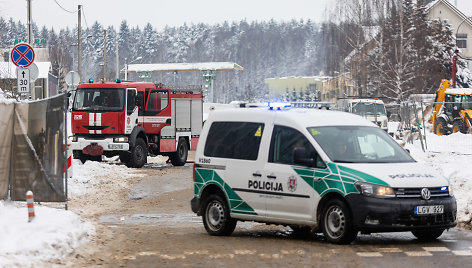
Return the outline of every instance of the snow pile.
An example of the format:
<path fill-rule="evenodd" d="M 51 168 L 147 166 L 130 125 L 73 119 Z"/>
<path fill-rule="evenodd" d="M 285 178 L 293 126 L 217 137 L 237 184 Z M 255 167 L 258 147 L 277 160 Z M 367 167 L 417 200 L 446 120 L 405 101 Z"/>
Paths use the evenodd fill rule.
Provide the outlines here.
<path fill-rule="evenodd" d="M 109 178 L 116 178 L 110 182 L 114 184 L 114 187 L 123 188 L 127 188 L 127 181 L 122 179 L 134 177 L 140 177 L 144 176 L 137 173 L 140 169 L 131 169 L 120 163 L 117 157 L 113 158 L 105 158 L 104 162 L 87 161 L 83 164 L 77 159 L 73 159 L 73 175 L 68 185 L 69 198 L 79 195 L 92 193 L 96 190 L 98 185 L 110 183 Z"/>
<path fill-rule="evenodd" d="M 87 240 L 87 236 L 93 234 L 94 228 L 92 224 L 82 221 L 79 216 L 72 212 L 61 209 L 47 207 L 36 205 L 35 210 L 36 217 L 32 222 L 28 223 L 28 217 L 26 205 L 7 201 L 0 201 L 0 267 L 22 266 L 33 267 L 38 265 L 37 262 L 43 260 L 54 261 L 59 262 L 65 256 L 72 253 L 80 244 Z"/>
<path fill-rule="evenodd" d="M 427 132 L 427 142 L 428 150 L 425 152 L 422 151 L 420 141 L 415 141 L 414 144 L 406 144 L 405 147 L 409 149 L 412 155 L 417 161 L 426 165 L 444 175 L 450 182 L 453 187 L 454 192 L 457 202 L 457 215 L 459 223 L 472 227 L 472 170 L 469 166 L 472 152 L 472 135 L 457 133 L 446 136 L 437 136 Z"/>
<path fill-rule="evenodd" d="M 9 92 L 4 92 L 0 87 L 0 103 L 11 104 L 9 103 L 14 103 L 15 101 L 15 99 L 11 96 L 12 95 L 7 93 Z"/>

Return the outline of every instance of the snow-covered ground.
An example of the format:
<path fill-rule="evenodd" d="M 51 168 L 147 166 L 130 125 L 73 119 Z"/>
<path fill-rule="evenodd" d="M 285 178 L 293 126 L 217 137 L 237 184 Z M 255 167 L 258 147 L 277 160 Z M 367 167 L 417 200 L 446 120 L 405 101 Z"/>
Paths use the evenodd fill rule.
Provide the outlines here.
<path fill-rule="evenodd" d="M 33 267 L 38 260 L 48 261 L 50 263 L 60 259 L 64 256 L 71 253 L 95 232 L 92 223 L 80 218 L 77 214 L 63 209 L 44 206 L 36 204 L 36 219 L 28 224 L 27 209 L 24 202 L 16 202 L 0 201 L 0 267 L 15 266 Z M 404 146 L 411 151 L 412 156 L 420 162 L 440 172 L 448 178 L 453 186 L 458 205 L 458 219 L 461 224 L 472 226 L 472 174 L 472 170 L 468 165 L 472 156 L 472 136 L 458 133 L 441 137 L 428 133 L 426 138 L 429 151 L 423 152 L 419 141 Z M 113 187 L 127 187 L 127 181 L 122 179 L 140 176 L 139 170 L 127 168 L 123 165 L 118 165 L 118 159 L 112 158 L 100 163 L 87 161 L 84 165 L 77 160 L 73 160 L 73 178 L 68 185 L 69 197 L 73 199 L 84 194 L 94 193 L 96 185 L 111 182 L 105 178 L 113 177 Z M 159 157 L 148 157 L 148 161 L 151 165 L 164 163 L 165 158 Z"/>

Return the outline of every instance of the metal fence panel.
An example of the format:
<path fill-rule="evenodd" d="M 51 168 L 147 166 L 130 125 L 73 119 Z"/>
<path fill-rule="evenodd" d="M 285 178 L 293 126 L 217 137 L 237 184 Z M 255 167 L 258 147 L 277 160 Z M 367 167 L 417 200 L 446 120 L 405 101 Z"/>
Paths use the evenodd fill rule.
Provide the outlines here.
<path fill-rule="evenodd" d="M 0 153 L 0 199 L 6 199 L 8 196 L 8 190 L 10 171 L 11 144 L 12 136 L 13 118 L 14 104 L 0 103 Z"/>
<path fill-rule="evenodd" d="M 14 131 L 12 157 L 13 168 L 12 169 L 13 177 L 11 193 L 11 199 L 15 201 L 25 201 L 25 194 L 29 189 L 34 192 L 36 201 L 51 202 L 62 202 L 66 201 L 63 173 L 66 161 L 64 155 L 64 123 L 65 95 L 63 94 L 52 98 L 30 103 L 17 103 L 14 115 Z"/>

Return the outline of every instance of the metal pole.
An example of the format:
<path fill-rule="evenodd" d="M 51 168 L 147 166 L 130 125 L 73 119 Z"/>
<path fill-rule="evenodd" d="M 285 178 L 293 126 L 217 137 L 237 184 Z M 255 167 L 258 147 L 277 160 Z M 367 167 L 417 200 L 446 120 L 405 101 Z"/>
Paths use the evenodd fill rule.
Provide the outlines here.
<path fill-rule="evenodd" d="M 65 150 L 65 164 L 64 166 L 65 170 L 64 174 L 65 178 L 65 210 L 68 210 L 68 148 L 68 135 L 67 128 L 68 128 L 67 124 L 68 120 L 67 121 L 68 107 L 69 101 L 68 96 L 68 92 L 65 93 L 65 100 L 64 107 L 65 105 L 64 118 L 64 123 L 65 127 L 64 130 Z M 72 77 L 72 88 L 74 84 L 73 79 L 73 74 Z"/>
<path fill-rule="evenodd" d="M 423 101 L 421 101 L 421 109 L 422 113 L 423 129 L 425 145 L 426 151 L 428 148 L 427 149 L 426 133 L 426 129 L 424 117 L 424 114 Z"/>
<path fill-rule="evenodd" d="M 82 6 L 80 5 L 78 5 L 78 66 L 79 82 L 82 81 L 82 68 L 81 51 L 81 14 Z"/>
<path fill-rule="evenodd" d="M 105 29 L 104 31 L 104 46 L 103 44 L 104 48 L 103 55 L 104 59 L 103 57 L 104 65 L 104 75 L 103 73 L 104 81 L 108 80 L 106 78 L 107 75 L 106 74 L 107 67 L 106 69 L 106 56 L 107 44 L 106 46 L 107 40 L 107 34 Z"/>
<path fill-rule="evenodd" d="M 127 81 L 128 79 L 128 69 L 127 58 L 125 58 L 125 73 L 124 80 Z"/>
<path fill-rule="evenodd" d="M 116 35 L 115 34 L 116 43 L 115 41 L 116 49 L 116 74 L 115 72 L 116 78 L 119 78 L 119 50 L 118 43 Z"/>
<path fill-rule="evenodd" d="M 31 4 L 31 0 L 27 0 L 27 19 L 28 37 L 28 42 L 31 46 L 33 44 L 33 40 L 32 35 L 33 35 L 32 30 L 32 17 Z"/>

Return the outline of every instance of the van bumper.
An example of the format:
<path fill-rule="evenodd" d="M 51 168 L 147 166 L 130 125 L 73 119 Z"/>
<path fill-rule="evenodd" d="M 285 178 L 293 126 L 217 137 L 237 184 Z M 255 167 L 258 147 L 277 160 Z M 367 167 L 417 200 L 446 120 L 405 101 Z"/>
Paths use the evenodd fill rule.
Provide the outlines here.
<path fill-rule="evenodd" d="M 198 214 L 198 213 L 200 206 L 200 198 L 195 197 L 194 196 L 190 202 L 191 206 L 191 208 L 193 212 Z"/>
<path fill-rule="evenodd" d="M 349 194 L 346 198 L 352 212 L 354 228 L 359 231 L 372 232 L 405 231 L 439 229 L 446 229 L 455 227 L 457 223 L 456 219 L 457 209 L 456 199 L 452 197 L 433 198 L 429 200 L 400 198 L 379 198 L 369 197 L 358 194 Z M 420 215 L 414 214 L 415 206 L 432 206 L 434 205 L 444 205 L 444 210 L 442 214 Z"/>

